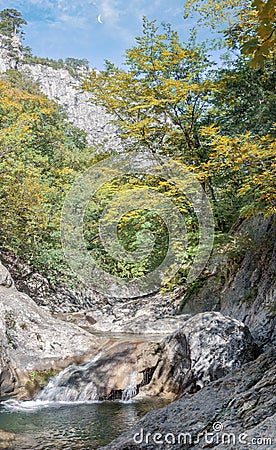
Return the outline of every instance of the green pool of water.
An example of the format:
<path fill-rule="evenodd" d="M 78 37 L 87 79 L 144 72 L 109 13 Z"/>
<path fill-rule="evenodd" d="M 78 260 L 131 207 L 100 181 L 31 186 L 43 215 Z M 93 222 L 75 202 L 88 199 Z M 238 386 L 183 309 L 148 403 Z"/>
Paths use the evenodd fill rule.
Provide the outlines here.
<path fill-rule="evenodd" d="M 0 405 L 0 429 L 10 432 L 18 433 L 16 444 L 12 444 L 10 448 L 17 450 L 90 450 L 96 449 L 108 443 L 133 426 L 146 412 L 165 405 L 157 401 L 147 402 L 140 401 L 134 402 L 127 403 L 113 402 L 104 402 L 81 404 L 57 404 L 46 407 L 22 410 L 7 409 L 4 405 Z"/>

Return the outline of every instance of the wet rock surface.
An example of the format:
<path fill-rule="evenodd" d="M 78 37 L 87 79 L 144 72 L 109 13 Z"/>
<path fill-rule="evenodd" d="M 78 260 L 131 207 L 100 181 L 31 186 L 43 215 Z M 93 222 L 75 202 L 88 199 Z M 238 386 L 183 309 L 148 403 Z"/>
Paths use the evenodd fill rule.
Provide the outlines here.
<path fill-rule="evenodd" d="M 48 310 L 56 317 L 66 321 L 74 323 L 93 333 L 104 333 L 115 332 L 119 333 L 162 334 L 168 335 L 182 326 L 183 322 L 189 318 L 188 314 L 175 315 L 177 307 L 174 303 L 174 295 L 163 295 L 159 293 L 143 297 L 130 299 L 114 298 L 108 298 L 96 292 L 82 286 L 79 290 L 62 287 L 53 287 L 46 278 L 35 272 L 21 261 L 13 262 L 13 255 L 4 254 L 1 259 L 10 270 L 16 287 L 34 300 L 38 305 Z"/>
<path fill-rule="evenodd" d="M 73 364 L 65 369 L 53 378 L 37 398 L 43 401 L 57 402 L 63 401 L 112 400 L 118 399 L 127 400 L 131 398 L 136 399 L 153 396 L 172 400 L 185 392 L 196 392 L 209 382 L 219 378 L 241 366 L 254 356 L 255 346 L 249 331 L 246 326 L 236 320 L 225 317 L 218 313 L 212 312 L 197 315 L 190 319 L 177 331 L 160 342 L 145 341 L 136 334 L 136 340 L 129 341 L 127 337 L 119 339 L 110 339 L 102 345 L 95 357 L 85 364 L 79 365 Z"/>
<path fill-rule="evenodd" d="M 114 400 L 119 399 L 128 400 L 136 394 L 136 388 L 138 383 L 137 360 L 136 356 L 137 348 L 143 344 L 135 343 L 110 341 L 107 345 L 104 345 L 100 352 L 90 361 L 87 364 L 78 366 L 74 365 L 66 369 L 55 378 L 49 384 L 41 393 L 38 398 L 44 401 L 75 401 L 98 400 Z"/>
<path fill-rule="evenodd" d="M 0 429 L 0 449 L 11 449 L 14 445 L 16 443 L 17 439 L 16 435 L 14 433 L 10 433 Z"/>
<path fill-rule="evenodd" d="M 0 396 L 9 394 L 13 392 L 15 388 L 17 380 L 16 374 L 12 366 L 11 361 L 8 355 L 7 350 L 1 339 L 0 350 Z"/>

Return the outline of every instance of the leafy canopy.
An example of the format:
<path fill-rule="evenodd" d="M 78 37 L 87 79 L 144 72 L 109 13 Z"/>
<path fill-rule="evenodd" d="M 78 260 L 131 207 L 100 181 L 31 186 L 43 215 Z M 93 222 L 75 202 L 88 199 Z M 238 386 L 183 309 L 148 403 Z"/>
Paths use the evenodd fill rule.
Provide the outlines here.
<path fill-rule="evenodd" d="M 65 121 L 56 104 L 50 101 L 38 91 L 37 86 L 31 84 L 30 80 L 25 79 L 25 86 L 29 86 L 27 91 L 22 89 L 22 81 L 17 72 L 11 71 L 0 80 L 0 222 L 1 247 L 7 250 L 11 250 L 22 256 L 30 263 L 43 272 L 47 272 L 51 267 L 53 271 L 61 271 L 66 268 L 62 258 L 59 234 L 59 226 L 62 204 L 66 193 L 70 187 L 78 171 L 86 167 L 91 158 L 90 153 L 86 148 L 86 140 L 84 134 Z"/>
<path fill-rule="evenodd" d="M 136 44 L 125 52 L 125 69 L 120 69 L 107 60 L 103 72 L 91 71 L 83 82 L 83 88 L 89 92 L 93 102 L 104 107 L 130 150 L 150 150 L 156 155 L 168 155 L 179 161 L 198 178 L 213 207 L 218 234 L 227 232 L 240 215 L 249 216 L 256 213 L 270 215 L 275 212 L 275 129 L 276 117 L 275 72 L 271 43 L 274 38 L 274 17 L 270 2 L 215 1 L 206 0 L 199 2 L 186 1 L 186 7 L 201 12 L 203 20 L 216 27 L 214 19 L 220 18 L 230 48 L 243 50 L 234 61 L 218 68 L 210 59 L 207 44 L 198 44 L 193 32 L 187 42 L 181 42 L 178 34 L 168 23 L 159 27 L 156 22 L 144 18 L 142 34 L 136 38 Z M 62 256 L 59 234 L 59 225 L 63 200 L 77 174 L 98 158 L 87 148 L 84 133 L 70 125 L 55 103 L 49 101 L 29 79 L 12 70 L 3 75 L 0 81 L 0 232 L 2 246 L 21 254 L 39 270 L 67 271 Z M 102 266 L 118 276 L 130 278 L 143 275 L 154 269 L 164 259 L 169 241 L 168 231 L 162 219 L 152 211 L 142 208 L 133 210 L 128 194 L 132 189 L 147 186 L 156 193 L 164 195 L 175 203 L 185 220 L 189 236 L 190 247 L 187 251 L 182 248 L 177 248 L 179 259 L 185 254 L 185 265 L 180 278 L 185 275 L 198 245 L 198 226 L 196 216 L 185 196 L 177 190 L 171 174 L 166 180 L 148 175 L 143 177 L 131 175 L 116 179 L 99 189 L 95 195 L 96 202 L 88 205 L 84 220 L 85 239 L 89 250 Z M 116 261 L 105 250 L 100 239 L 98 225 L 104 211 L 116 192 L 130 209 L 121 219 L 117 229 L 119 242 L 126 250 L 135 251 L 139 245 L 139 231 L 147 231 L 155 236 L 154 251 L 148 258 L 133 264 Z M 57 67 L 64 65 L 75 73 L 79 66 L 87 68 L 87 61 L 68 58 L 65 62 L 46 60 L 42 62 Z M 20 33 L 21 17 L 8 15 L 10 34 Z M 5 14 L 0 23 L 4 27 L 7 19 Z M 253 38 L 259 41 L 246 47 Z M 105 219 L 107 223 L 113 219 L 107 215 Z M 262 45 L 268 42 L 267 52 Z M 150 247 L 150 239 L 144 243 Z M 257 51 L 262 52 L 259 60 Z M 253 58 L 250 66 L 250 54 Z"/>
<path fill-rule="evenodd" d="M 17 35 L 20 37 L 22 37 L 24 33 L 22 29 L 23 26 L 28 24 L 24 18 L 23 19 L 21 13 L 15 9 L 9 8 L 0 11 L 0 34 L 10 37 Z"/>
<path fill-rule="evenodd" d="M 99 74 L 93 70 L 84 82 L 83 87 L 91 93 L 91 100 L 104 107 L 112 114 L 122 136 L 126 138 L 130 148 L 148 148 L 155 153 L 169 155 L 181 161 L 190 170 L 196 173 L 213 205 L 218 230 L 226 231 L 241 213 L 247 215 L 259 212 L 270 214 L 274 211 L 273 180 L 274 167 L 271 163 L 274 149 L 273 142 L 274 125 L 276 120 L 276 101 L 274 87 L 275 77 L 272 70 L 272 64 L 269 60 L 263 68 L 258 69 L 258 73 L 248 65 L 247 59 L 241 55 L 232 65 L 216 69 L 207 56 L 208 50 L 204 44 L 198 46 L 193 35 L 188 42 L 182 44 L 177 33 L 168 25 L 164 25 L 161 33 L 155 21 L 151 22 L 144 18 L 142 36 L 136 38 L 136 45 L 126 51 L 125 60 L 126 69 L 122 70 L 107 61 L 105 70 Z M 244 144 L 245 139 L 254 142 L 254 150 L 257 159 L 253 158 L 250 146 Z M 239 159 L 240 151 L 244 154 L 245 166 L 240 166 Z M 220 140 L 212 138 L 210 130 L 216 130 L 215 135 L 220 135 Z M 230 157 L 231 163 L 220 166 L 222 158 L 227 161 Z M 260 195 L 256 195 L 256 189 L 260 191 Z M 256 164 L 259 157 L 261 163 Z"/>
<path fill-rule="evenodd" d="M 181 43 L 178 34 L 168 25 L 163 25 L 163 32 L 160 33 L 155 21 L 150 22 L 145 17 L 143 25 L 143 36 L 136 38 L 137 45 L 126 51 L 126 65 L 129 70 L 120 70 L 107 61 L 105 70 L 99 74 L 95 71 L 91 71 L 89 77 L 84 81 L 83 88 L 91 93 L 91 100 L 105 107 L 115 118 L 115 122 L 121 131 L 122 138 L 131 138 L 131 146 L 149 148 L 154 152 L 172 153 L 175 155 L 178 147 L 180 157 L 185 150 L 185 157 L 187 162 L 199 161 L 205 156 L 201 154 L 197 133 L 199 124 L 205 114 L 207 114 L 210 91 L 215 88 L 213 83 L 208 76 L 210 67 L 204 46 L 196 45 L 193 35 L 187 43 Z"/>
<path fill-rule="evenodd" d="M 220 26 L 220 31 L 224 31 L 229 47 L 240 47 L 243 54 L 251 57 L 251 67 L 258 67 L 263 66 L 266 59 L 275 56 L 276 33 L 276 7 L 275 0 L 196 0 L 186 0 L 184 8 L 184 17 L 188 17 L 192 12 L 196 12 L 200 14 L 199 24 L 204 24 L 216 29 Z"/>

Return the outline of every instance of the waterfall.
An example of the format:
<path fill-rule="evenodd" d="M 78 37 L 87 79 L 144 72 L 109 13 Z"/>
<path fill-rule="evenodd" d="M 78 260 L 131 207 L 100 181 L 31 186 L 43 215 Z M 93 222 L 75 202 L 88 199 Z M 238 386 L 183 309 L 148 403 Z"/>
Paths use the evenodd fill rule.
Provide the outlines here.
<path fill-rule="evenodd" d="M 138 375 L 137 369 L 133 372 L 129 371 L 123 372 L 118 369 L 118 377 L 116 377 L 116 368 L 120 367 L 115 357 L 114 359 L 107 353 L 102 351 L 85 364 L 79 365 L 72 365 L 64 369 L 56 376 L 50 379 L 48 383 L 35 399 L 30 401 L 8 400 L 2 403 L 8 408 L 15 410 L 34 410 L 40 408 L 63 403 L 82 402 L 91 402 L 114 399 L 121 400 L 124 402 L 128 402 L 137 395 Z M 125 387 L 123 390 L 121 386 Z"/>
<path fill-rule="evenodd" d="M 48 384 L 37 397 L 36 400 L 44 402 L 44 401 L 57 402 L 73 402 L 80 401 L 97 400 L 97 388 L 92 381 L 83 386 L 82 390 L 80 385 L 78 390 L 77 388 L 77 384 L 81 379 L 81 375 L 93 367 L 93 365 L 102 357 L 102 352 L 100 352 L 87 363 L 79 366 L 72 365 L 63 370 L 55 377 L 50 380 Z"/>
<path fill-rule="evenodd" d="M 131 375 L 129 385 L 123 390 L 122 395 L 122 401 L 130 401 L 133 397 L 137 395 L 137 384 L 138 372 L 136 371 Z"/>

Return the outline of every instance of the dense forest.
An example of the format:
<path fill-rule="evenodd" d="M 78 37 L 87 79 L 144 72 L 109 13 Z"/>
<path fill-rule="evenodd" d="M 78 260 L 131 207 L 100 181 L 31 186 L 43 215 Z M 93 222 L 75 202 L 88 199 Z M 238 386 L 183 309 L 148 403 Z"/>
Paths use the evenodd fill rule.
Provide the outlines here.
<path fill-rule="evenodd" d="M 198 43 L 195 30 L 186 42 L 181 42 L 179 35 L 169 24 L 159 24 L 144 18 L 142 31 L 134 46 L 126 50 L 124 70 L 107 61 L 104 71 L 91 70 L 83 79 L 82 88 L 90 93 L 92 102 L 103 107 L 111 114 L 128 151 L 150 151 L 155 155 L 169 157 L 183 165 L 196 176 L 212 206 L 215 222 L 215 244 L 220 245 L 229 242 L 231 229 L 240 218 L 258 214 L 269 216 L 275 213 L 275 126 L 276 120 L 275 9 L 274 2 L 233 0 L 229 2 L 185 2 L 185 17 L 196 12 L 201 23 L 219 30 L 221 38 L 213 42 Z M 0 233 L 1 251 L 23 258 L 25 262 L 57 282 L 70 274 L 63 255 L 60 239 L 60 221 L 64 200 L 76 177 L 95 162 L 109 156 L 87 146 L 85 134 L 71 125 L 58 105 L 48 100 L 28 77 L 15 70 L 10 70 L 0 76 Z M 125 215 L 118 227 L 118 239 L 127 250 L 134 251 L 138 244 L 136 237 L 139 231 L 147 230 L 155 235 L 154 250 L 148 258 L 137 263 L 116 261 L 108 255 L 101 243 L 98 226 L 101 215 L 111 197 L 118 192 L 123 196 L 133 187 L 146 186 L 174 200 L 185 221 L 189 237 L 189 248 L 185 254 L 183 267 L 172 284 L 183 282 L 198 244 L 198 222 L 189 202 L 177 189 L 172 178 L 165 180 L 150 175 L 142 177 L 133 175 L 114 180 L 100 189 L 95 196 L 96 201 L 87 208 L 84 222 L 86 245 L 102 267 L 120 277 L 132 278 L 148 273 L 158 266 L 166 254 L 169 237 L 165 223 L 154 212 L 141 208 Z M 21 35 L 25 22 L 20 13 L 5 9 L 0 16 L 0 32 L 6 36 Z M 27 50 L 24 55 L 27 63 L 42 63 Z M 69 58 L 67 62 L 55 67 L 76 67 L 77 61 Z M 213 56 L 218 49 L 222 56 L 220 62 Z M 87 60 L 79 63 L 87 68 Z M 45 64 L 54 62 L 43 60 Z"/>

